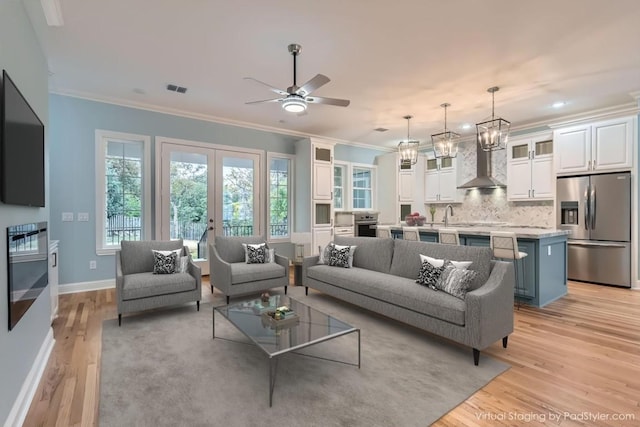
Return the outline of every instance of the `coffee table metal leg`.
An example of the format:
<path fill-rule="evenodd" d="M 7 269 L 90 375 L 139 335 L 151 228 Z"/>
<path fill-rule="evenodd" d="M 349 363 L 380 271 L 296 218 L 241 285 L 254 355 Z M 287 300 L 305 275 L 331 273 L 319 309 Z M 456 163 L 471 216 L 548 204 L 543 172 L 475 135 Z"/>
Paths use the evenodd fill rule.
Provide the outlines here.
<path fill-rule="evenodd" d="M 277 358 L 273 357 L 269 357 L 269 406 L 272 407 L 272 400 L 273 392 L 275 385 L 277 370 Z"/>
<path fill-rule="evenodd" d="M 357 330 L 358 336 L 358 367 L 360 370 L 361 364 L 361 348 L 360 329 Z"/>

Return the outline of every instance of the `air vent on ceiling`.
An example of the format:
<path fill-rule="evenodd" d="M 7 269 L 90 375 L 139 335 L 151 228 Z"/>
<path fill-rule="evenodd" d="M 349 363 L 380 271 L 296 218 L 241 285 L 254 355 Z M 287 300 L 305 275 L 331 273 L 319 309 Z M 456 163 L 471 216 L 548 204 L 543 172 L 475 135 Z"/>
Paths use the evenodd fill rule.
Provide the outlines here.
<path fill-rule="evenodd" d="M 168 84 L 167 86 L 167 90 L 184 94 L 185 92 L 186 94 L 187 89 L 186 87 L 182 87 L 172 84 Z"/>
<path fill-rule="evenodd" d="M 390 129 L 386 128 L 378 127 L 379 128 L 375 128 L 374 131 L 381 132 L 385 132 L 389 130 Z"/>

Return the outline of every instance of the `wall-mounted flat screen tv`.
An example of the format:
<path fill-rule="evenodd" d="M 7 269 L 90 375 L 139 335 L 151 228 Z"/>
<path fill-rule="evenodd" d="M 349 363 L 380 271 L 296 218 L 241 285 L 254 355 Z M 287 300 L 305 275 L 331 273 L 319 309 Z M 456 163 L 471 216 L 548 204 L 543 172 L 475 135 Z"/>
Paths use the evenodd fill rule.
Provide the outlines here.
<path fill-rule="evenodd" d="M 8 296 L 9 330 L 12 330 L 29 309 L 48 284 L 48 235 L 46 222 L 41 222 L 7 227 L 8 278 Z"/>
<path fill-rule="evenodd" d="M 44 126 L 27 101 L 13 82 L 4 69 L 1 88 L 0 123 L 0 200 L 7 204 L 11 204 L 40 207 L 45 207 Z"/>

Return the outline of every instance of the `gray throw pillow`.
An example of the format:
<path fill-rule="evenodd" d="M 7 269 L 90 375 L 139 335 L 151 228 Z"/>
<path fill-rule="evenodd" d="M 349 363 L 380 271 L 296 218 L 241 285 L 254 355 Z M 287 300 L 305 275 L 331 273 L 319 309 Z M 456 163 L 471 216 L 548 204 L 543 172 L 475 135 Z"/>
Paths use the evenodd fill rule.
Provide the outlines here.
<path fill-rule="evenodd" d="M 158 251 L 153 251 L 154 259 L 153 274 L 174 274 L 175 270 L 177 255 L 174 251 L 170 255 L 165 255 Z"/>
<path fill-rule="evenodd" d="M 435 286 L 439 290 L 441 290 L 457 298 L 464 299 L 469 288 L 477 273 L 474 271 L 461 269 L 449 264 L 450 265 L 445 264 L 444 269 L 440 277 Z"/>

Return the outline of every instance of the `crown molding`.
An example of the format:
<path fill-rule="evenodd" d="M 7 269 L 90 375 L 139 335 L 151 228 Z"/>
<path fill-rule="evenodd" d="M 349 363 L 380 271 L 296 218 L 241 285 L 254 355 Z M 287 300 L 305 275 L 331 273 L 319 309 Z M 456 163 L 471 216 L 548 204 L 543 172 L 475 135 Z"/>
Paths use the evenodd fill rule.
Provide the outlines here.
<path fill-rule="evenodd" d="M 640 110 L 638 103 L 629 103 L 590 111 L 585 113 L 571 115 L 550 121 L 546 123 L 549 128 L 554 129 L 573 125 L 586 123 L 591 121 L 615 118 L 633 115 L 637 115 Z"/>
<path fill-rule="evenodd" d="M 338 144 L 353 146 L 386 152 L 395 150 L 388 147 L 383 147 L 356 141 L 350 141 L 319 135 L 252 123 L 238 120 L 203 114 L 145 103 L 131 101 L 120 98 L 102 96 L 90 93 L 65 89 L 53 89 L 48 92 L 52 94 L 70 97 L 115 105 L 171 115 L 175 116 L 244 128 L 303 138 L 317 138 L 329 141 Z"/>
<path fill-rule="evenodd" d="M 63 26 L 64 24 L 61 5 L 59 0 L 40 0 L 41 5 L 46 21 L 49 26 Z"/>

